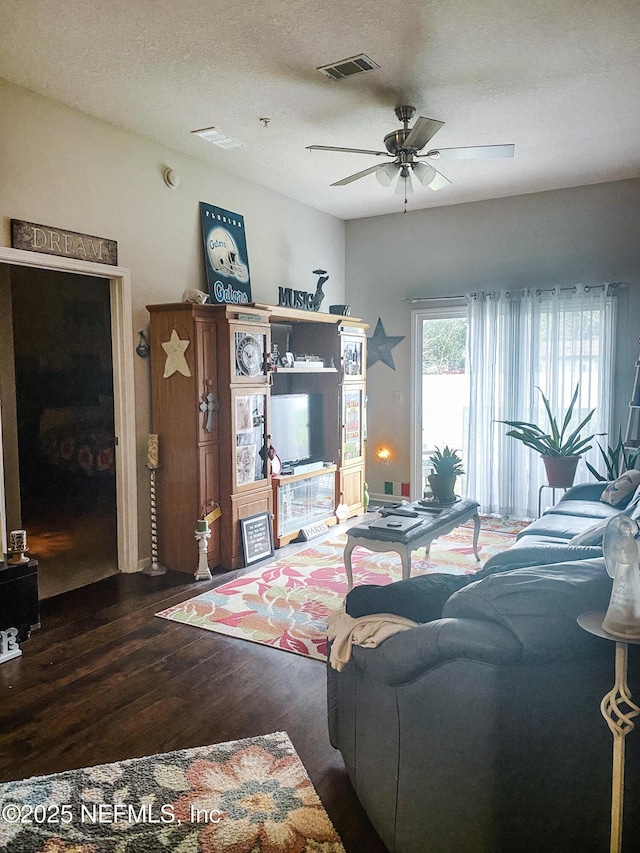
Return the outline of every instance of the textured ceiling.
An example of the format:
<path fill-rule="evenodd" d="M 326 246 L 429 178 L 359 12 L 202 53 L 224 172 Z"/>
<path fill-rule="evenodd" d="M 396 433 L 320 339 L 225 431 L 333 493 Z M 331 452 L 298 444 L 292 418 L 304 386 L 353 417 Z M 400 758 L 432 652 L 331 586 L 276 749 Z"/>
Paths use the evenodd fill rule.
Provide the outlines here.
<path fill-rule="evenodd" d="M 409 210 L 640 176 L 640 2 L 636 0 L 357 0 L 264 0 L 244 3 L 215 0 L 100 0 L 0 0 L 0 77 L 155 140 L 344 219 L 402 211 L 402 199 L 369 176 L 340 188 L 329 184 L 375 163 L 370 156 L 304 150 L 310 143 L 380 150 L 384 135 L 400 126 L 393 111 L 398 104 L 415 104 L 418 114 L 446 122 L 429 147 L 516 143 L 515 159 L 441 162 L 437 167 L 454 183 L 437 193 L 421 186 L 409 200 Z M 364 52 L 382 68 L 340 81 L 327 80 L 316 67 Z M 227 152 L 191 135 L 190 130 L 214 125 L 248 146 Z"/>

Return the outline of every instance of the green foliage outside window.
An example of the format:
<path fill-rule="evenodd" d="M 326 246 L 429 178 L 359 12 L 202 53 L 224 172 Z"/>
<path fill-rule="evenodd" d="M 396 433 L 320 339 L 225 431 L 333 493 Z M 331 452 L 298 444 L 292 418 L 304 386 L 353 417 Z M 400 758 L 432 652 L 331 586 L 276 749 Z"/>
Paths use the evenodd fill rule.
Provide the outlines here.
<path fill-rule="evenodd" d="M 465 318 L 449 318 L 445 319 L 431 319 L 425 326 L 423 337 L 423 349 L 422 368 L 424 374 L 439 374 L 453 372 L 464 372 L 467 328 L 467 322 Z"/>

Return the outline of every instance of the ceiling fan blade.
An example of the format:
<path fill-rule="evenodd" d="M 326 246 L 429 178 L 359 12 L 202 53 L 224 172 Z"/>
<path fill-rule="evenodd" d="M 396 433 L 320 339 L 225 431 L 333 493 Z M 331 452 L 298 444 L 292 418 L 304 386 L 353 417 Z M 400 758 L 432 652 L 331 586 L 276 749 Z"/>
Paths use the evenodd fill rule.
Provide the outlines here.
<path fill-rule="evenodd" d="M 443 126 L 444 122 L 420 116 L 416 120 L 403 144 L 402 148 L 412 148 L 417 151 L 421 150 L 436 133 Z"/>
<path fill-rule="evenodd" d="M 383 156 L 387 157 L 392 156 L 387 152 L 352 148 L 317 145 L 309 145 L 311 146 L 306 146 L 307 150 L 317 150 L 334 151 L 352 153 L 357 153 L 378 156 Z"/>
<path fill-rule="evenodd" d="M 349 176 L 339 181 L 332 183 L 331 186 L 340 186 L 348 184 L 365 176 L 374 172 L 381 167 L 377 164 L 364 170 Z"/>
<path fill-rule="evenodd" d="M 428 185 L 430 189 L 436 191 L 452 184 L 452 182 L 439 172 L 436 170 L 434 170 L 436 173 L 432 180 L 430 181 Z"/>
<path fill-rule="evenodd" d="M 475 146 L 452 148 L 434 149 L 421 156 L 431 157 L 435 159 L 451 160 L 456 159 L 475 159 L 508 158 L 514 156 L 515 144 L 505 144 L 503 145 L 497 145 Z"/>

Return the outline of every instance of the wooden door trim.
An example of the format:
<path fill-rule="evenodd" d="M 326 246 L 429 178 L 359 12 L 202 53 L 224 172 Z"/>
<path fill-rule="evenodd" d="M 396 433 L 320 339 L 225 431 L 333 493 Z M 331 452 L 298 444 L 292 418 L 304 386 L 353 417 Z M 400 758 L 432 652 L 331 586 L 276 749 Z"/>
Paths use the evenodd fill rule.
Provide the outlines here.
<path fill-rule="evenodd" d="M 72 273 L 108 279 L 110 283 L 110 291 L 114 393 L 114 415 L 115 431 L 118 441 L 116 456 L 116 490 L 117 512 L 118 566 L 120 572 L 134 572 L 140 570 L 138 552 L 138 511 L 133 344 L 131 285 L 130 270 L 123 268 L 4 247 L 0 247 L 0 263 L 18 266 Z M 4 494 L 4 483 L 0 487 L 0 499 Z"/>

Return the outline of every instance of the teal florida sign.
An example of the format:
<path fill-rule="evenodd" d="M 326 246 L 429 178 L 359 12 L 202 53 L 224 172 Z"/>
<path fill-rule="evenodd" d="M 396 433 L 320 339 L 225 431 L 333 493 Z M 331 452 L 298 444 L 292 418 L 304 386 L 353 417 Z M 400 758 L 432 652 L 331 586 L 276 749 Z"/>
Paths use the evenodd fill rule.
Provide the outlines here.
<path fill-rule="evenodd" d="M 240 304 L 252 302 L 244 220 L 243 216 L 224 209 L 200 202 L 200 208 L 209 301 L 212 304 Z"/>

